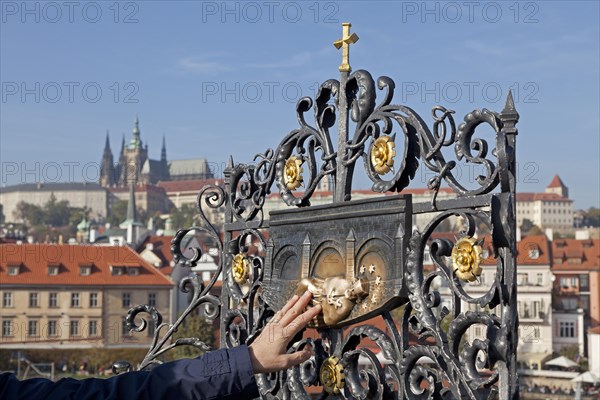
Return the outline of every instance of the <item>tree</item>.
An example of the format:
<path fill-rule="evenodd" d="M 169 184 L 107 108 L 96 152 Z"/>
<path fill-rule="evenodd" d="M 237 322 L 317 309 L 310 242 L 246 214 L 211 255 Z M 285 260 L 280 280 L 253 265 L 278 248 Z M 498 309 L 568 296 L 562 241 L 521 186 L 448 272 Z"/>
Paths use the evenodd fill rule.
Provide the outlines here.
<path fill-rule="evenodd" d="M 183 338 L 197 338 L 212 348 L 215 340 L 213 324 L 205 319 L 206 318 L 197 315 L 193 316 L 190 315 L 186 317 L 178 329 L 173 335 L 173 343 L 176 339 Z M 191 345 L 183 345 L 175 347 L 171 352 L 173 359 L 190 358 L 197 357 L 205 353 L 203 351 Z"/>
<path fill-rule="evenodd" d="M 197 224 L 197 217 L 198 213 L 195 206 L 191 204 L 184 204 L 179 208 L 173 208 L 171 212 L 171 218 L 173 226 L 179 228 L 191 227 Z"/>
<path fill-rule="evenodd" d="M 17 205 L 14 214 L 15 218 L 31 226 L 37 226 L 43 224 L 45 218 L 43 210 L 39 206 L 27 203 L 24 201 L 20 201 Z"/>
<path fill-rule="evenodd" d="M 590 207 L 584 214 L 584 226 L 600 227 L 600 208 Z"/>
<path fill-rule="evenodd" d="M 57 201 L 56 196 L 52 193 L 50 198 L 44 207 L 44 212 L 45 216 L 44 221 L 47 225 L 54 227 L 59 227 L 68 225 L 71 212 L 68 201 L 66 200 Z"/>

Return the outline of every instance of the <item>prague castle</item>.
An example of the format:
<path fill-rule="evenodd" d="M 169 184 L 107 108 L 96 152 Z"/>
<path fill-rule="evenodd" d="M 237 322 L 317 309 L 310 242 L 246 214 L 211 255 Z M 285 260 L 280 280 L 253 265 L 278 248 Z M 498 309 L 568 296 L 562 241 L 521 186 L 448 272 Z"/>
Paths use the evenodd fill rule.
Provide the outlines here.
<path fill-rule="evenodd" d="M 159 160 L 149 158 L 148 144 L 143 145 L 139 125 L 139 120 L 136 115 L 131 140 L 127 144 L 124 136 L 116 164 L 111 150 L 109 137 L 107 133 L 105 146 L 101 162 L 100 185 L 104 187 L 127 187 L 130 183 L 155 185 L 160 181 L 178 181 L 196 179 L 213 179 L 214 177 L 206 159 L 177 160 L 167 161 L 166 142 L 164 136 Z"/>

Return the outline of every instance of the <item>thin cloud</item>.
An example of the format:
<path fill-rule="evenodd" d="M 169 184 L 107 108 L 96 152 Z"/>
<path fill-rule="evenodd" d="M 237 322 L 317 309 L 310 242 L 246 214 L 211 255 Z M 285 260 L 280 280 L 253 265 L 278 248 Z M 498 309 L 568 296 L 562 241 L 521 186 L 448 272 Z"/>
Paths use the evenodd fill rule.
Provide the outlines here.
<path fill-rule="evenodd" d="M 316 52 L 305 51 L 294 55 L 290 58 L 284 59 L 280 61 L 276 62 L 268 63 L 252 63 L 245 65 L 249 68 L 268 69 L 277 69 L 296 68 L 305 66 L 309 65 L 314 60 L 327 52 L 331 52 L 331 49 L 328 47 L 320 50 Z"/>
<path fill-rule="evenodd" d="M 202 56 L 190 56 L 179 59 L 177 63 L 177 70 L 188 73 L 207 75 L 215 75 L 225 71 L 232 71 L 234 68 L 230 65 L 220 60 L 224 55 L 206 55 Z"/>

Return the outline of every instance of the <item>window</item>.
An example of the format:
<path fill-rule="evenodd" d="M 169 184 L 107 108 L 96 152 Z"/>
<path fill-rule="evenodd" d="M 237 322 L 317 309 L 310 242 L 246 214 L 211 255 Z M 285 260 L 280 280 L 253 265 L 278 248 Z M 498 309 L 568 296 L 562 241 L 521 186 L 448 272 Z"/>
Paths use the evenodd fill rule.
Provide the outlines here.
<path fill-rule="evenodd" d="M 28 323 L 28 328 L 27 335 L 31 337 L 39 336 L 38 335 L 38 321 L 36 320 L 29 320 Z"/>
<path fill-rule="evenodd" d="M 92 337 L 98 335 L 98 330 L 97 321 L 95 320 L 91 320 L 90 322 L 89 320 L 88 331 L 88 336 Z"/>
<path fill-rule="evenodd" d="M 156 306 L 156 293 L 149 293 L 148 296 L 148 303 L 146 303 L 150 306 Z"/>
<path fill-rule="evenodd" d="M 56 320 L 50 320 L 48 323 L 48 337 L 54 337 L 58 336 L 58 331 L 57 327 L 58 325 Z"/>
<path fill-rule="evenodd" d="M 58 307 L 58 293 L 54 292 L 50 292 L 52 293 L 49 293 L 49 306 L 50 308 L 54 308 Z"/>
<path fill-rule="evenodd" d="M 29 293 L 29 307 L 31 308 L 35 308 L 39 307 L 39 297 L 37 292 L 32 292 L 34 293 Z"/>
<path fill-rule="evenodd" d="M 12 321 L 10 320 L 3 320 L 2 323 L 2 337 L 11 337 L 13 334 L 12 325 Z"/>
<path fill-rule="evenodd" d="M 122 295 L 122 306 L 125 307 L 130 307 L 131 305 L 131 294 L 128 292 L 123 292 Z"/>
<path fill-rule="evenodd" d="M 52 265 L 48 266 L 48 275 L 53 276 L 58 275 L 59 271 L 59 266 L 57 265 Z"/>
<path fill-rule="evenodd" d="M 19 274 L 20 266 L 9 266 L 8 269 L 8 275 L 13 276 L 17 275 Z"/>
<path fill-rule="evenodd" d="M 111 268 L 112 272 L 112 275 L 123 275 L 124 269 L 124 267 L 118 267 L 112 266 Z"/>
<path fill-rule="evenodd" d="M 78 293 L 71 293 L 71 307 L 80 307 L 80 294 Z"/>
<path fill-rule="evenodd" d="M 521 286 L 523 285 L 527 285 L 528 283 L 528 274 L 526 273 L 519 273 L 517 279 L 517 285 Z"/>
<path fill-rule="evenodd" d="M 574 321 L 560 321 L 559 324 L 559 337 L 568 337 L 572 338 L 576 337 L 576 325 Z"/>
<path fill-rule="evenodd" d="M 98 293 L 94 292 L 93 291 L 90 295 L 89 306 L 92 307 L 98 307 Z"/>
<path fill-rule="evenodd" d="M 539 257 L 539 249 L 535 248 L 530 248 L 528 251 L 529 258 L 532 259 L 538 259 Z"/>
<path fill-rule="evenodd" d="M 583 274 L 579 276 L 579 287 L 583 289 L 583 288 L 588 289 L 589 287 L 589 276 L 587 275 L 583 275 Z"/>
<path fill-rule="evenodd" d="M 139 268 L 135 267 L 131 267 L 127 269 L 128 275 L 139 275 Z"/>
<path fill-rule="evenodd" d="M 3 295 L 3 307 L 8 308 L 9 308 L 13 307 L 12 294 L 12 292 L 4 292 Z"/>
<path fill-rule="evenodd" d="M 562 306 L 563 310 L 576 310 L 578 306 L 576 298 L 562 298 L 561 301 Z"/>
<path fill-rule="evenodd" d="M 561 288 L 569 288 L 573 287 L 573 288 L 577 287 L 577 278 L 573 277 L 561 277 L 560 280 L 560 284 Z"/>
<path fill-rule="evenodd" d="M 543 273 L 537 273 L 537 285 L 542 286 L 544 281 L 543 278 Z"/>
<path fill-rule="evenodd" d="M 534 301 L 533 304 L 533 317 L 536 318 L 542 318 L 540 317 L 541 307 L 541 302 L 539 301 Z"/>
<path fill-rule="evenodd" d="M 83 276 L 89 276 L 91 273 L 91 266 L 89 265 L 83 265 L 85 266 L 80 266 L 80 275 Z"/>
<path fill-rule="evenodd" d="M 69 329 L 70 336 L 78 336 L 79 334 L 79 321 L 77 320 L 73 320 L 71 321 L 70 322 L 70 331 Z"/>

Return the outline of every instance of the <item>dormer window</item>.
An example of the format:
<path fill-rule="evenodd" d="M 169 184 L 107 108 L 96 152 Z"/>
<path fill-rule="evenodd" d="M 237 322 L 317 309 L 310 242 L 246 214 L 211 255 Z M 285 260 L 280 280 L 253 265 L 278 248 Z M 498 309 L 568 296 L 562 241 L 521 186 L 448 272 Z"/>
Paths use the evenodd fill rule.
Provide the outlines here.
<path fill-rule="evenodd" d="M 539 253 L 539 249 L 535 248 L 532 248 L 528 250 L 528 255 L 530 259 L 538 259 L 540 254 Z"/>
<path fill-rule="evenodd" d="M 59 265 L 49 265 L 48 268 L 48 275 L 51 276 L 55 276 L 59 274 Z"/>
<path fill-rule="evenodd" d="M 127 269 L 128 275 L 134 275 L 132 276 L 139 275 L 139 268 L 137 267 L 130 267 L 128 268 Z"/>
<path fill-rule="evenodd" d="M 112 266 L 111 265 L 111 269 L 112 275 L 123 275 L 124 273 L 124 267 Z"/>
<path fill-rule="evenodd" d="M 20 272 L 20 265 L 9 265 L 7 271 L 9 276 L 15 276 L 19 274 Z"/>
<path fill-rule="evenodd" d="M 83 276 L 89 276 L 91 273 L 91 265 L 81 265 L 80 268 L 80 275 Z"/>

